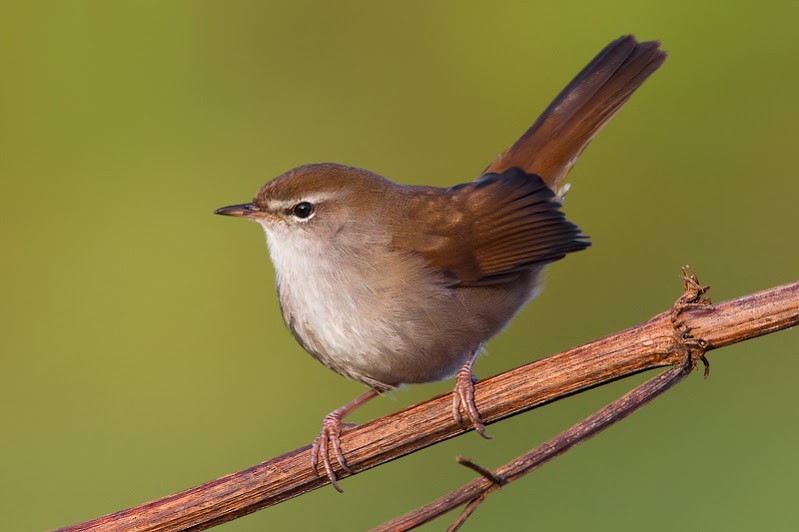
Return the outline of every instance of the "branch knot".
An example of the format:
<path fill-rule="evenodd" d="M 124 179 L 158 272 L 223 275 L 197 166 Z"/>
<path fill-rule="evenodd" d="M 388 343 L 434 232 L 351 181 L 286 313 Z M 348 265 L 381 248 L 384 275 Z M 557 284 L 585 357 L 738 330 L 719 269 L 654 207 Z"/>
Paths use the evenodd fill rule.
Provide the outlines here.
<path fill-rule="evenodd" d="M 706 309 L 713 306 L 710 298 L 704 296 L 710 289 L 709 285 L 701 285 L 695 273 L 687 265 L 681 268 L 684 291 L 682 295 L 676 300 L 671 309 L 671 322 L 675 332 L 675 337 L 678 347 L 678 352 L 684 356 L 685 368 L 687 372 L 693 371 L 701 360 L 704 366 L 704 378 L 708 379 L 710 372 L 710 364 L 705 355 L 708 348 L 708 342 L 701 338 L 694 337 L 691 333 L 692 329 L 686 324 L 683 314 L 687 309 L 702 308 Z"/>

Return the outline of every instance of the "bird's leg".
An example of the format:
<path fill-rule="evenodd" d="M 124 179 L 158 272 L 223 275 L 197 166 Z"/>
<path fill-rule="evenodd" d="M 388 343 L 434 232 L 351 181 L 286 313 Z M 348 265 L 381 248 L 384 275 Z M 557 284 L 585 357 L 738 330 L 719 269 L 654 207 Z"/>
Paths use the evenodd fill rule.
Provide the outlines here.
<path fill-rule="evenodd" d="M 311 461 L 313 469 L 317 471 L 317 465 L 321 459 L 326 475 L 335 489 L 340 492 L 344 492 L 337 482 L 337 478 L 333 470 L 328 446 L 332 447 L 333 454 L 342 469 L 348 473 L 353 474 L 352 470 L 348 467 L 344 458 L 340 443 L 340 436 L 342 419 L 351 412 L 379 394 L 376 390 L 372 389 L 359 397 L 329 413 L 323 420 L 321 432 L 313 442 L 311 452 Z"/>
<path fill-rule="evenodd" d="M 474 383 L 476 379 L 472 373 L 472 366 L 481 349 L 479 346 L 463 366 L 456 374 L 455 381 L 456 381 L 455 388 L 453 392 L 453 401 L 452 412 L 455 420 L 459 426 L 466 429 L 460 410 L 462 405 L 466 412 L 475 430 L 483 437 L 490 440 L 492 436 L 486 434 L 484 422 L 481 418 L 475 403 L 474 394 Z"/>

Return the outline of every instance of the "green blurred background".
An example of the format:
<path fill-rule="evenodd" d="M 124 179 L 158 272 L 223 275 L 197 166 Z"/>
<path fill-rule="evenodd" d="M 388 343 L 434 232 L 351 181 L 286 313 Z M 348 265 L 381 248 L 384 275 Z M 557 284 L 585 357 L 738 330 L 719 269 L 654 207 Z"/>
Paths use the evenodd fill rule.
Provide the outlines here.
<path fill-rule="evenodd" d="M 420 2 L 95 1 L 4 2 L 0 26 L 0 191 L 2 195 L 0 450 L 2 530 L 40 530 L 77 522 L 181 490 L 307 444 L 315 436 L 323 415 L 365 390 L 331 372 L 306 355 L 282 326 L 260 227 L 210 215 L 219 206 L 249 200 L 263 182 L 302 162 L 334 161 L 368 168 L 400 182 L 448 185 L 471 179 L 518 135 L 601 47 L 624 32 L 661 40 L 671 57 L 592 144 L 572 173 L 567 213 L 591 235 L 595 246 L 551 267 L 545 290 L 488 349 L 475 371 L 484 377 L 640 322 L 667 308 L 680 293 L 679 265 L 692 264 L 717 301 L 798 279 L 796 146 L 799 135 L 799 2 Z M 489 497 L 465 529 L 630 530 L 795 530 L 797 526 L 799 332 L 790 330 L 713 353 L 710 381 L 697 374 L 649 407 L 537 472 Z M 326 488 L 221 527 L 230 531 L 277 529 L 361 530 L 421 504 L 474 476 L 453 461 L 459 453 L 494 468 L 576 421 L 644 379 L 641 375 L 491 426 L 492 442 L 470 434 L 344 481 L 344 496 Z M 413 387 L 372 403 L 352 418 L 360 422 L 451 389 L 447 382 Z"/>

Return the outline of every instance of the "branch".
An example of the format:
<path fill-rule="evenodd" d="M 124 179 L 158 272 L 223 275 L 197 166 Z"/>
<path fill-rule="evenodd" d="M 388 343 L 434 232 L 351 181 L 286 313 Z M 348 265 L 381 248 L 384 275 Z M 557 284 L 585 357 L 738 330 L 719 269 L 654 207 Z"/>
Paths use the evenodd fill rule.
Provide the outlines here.
<path fill-rule="evenodd" d="M 686 354 L 696 349 L 702 359 L 704 352 L 790 327 L 799 324 L 799 281 L 715 305 L 701 304 L 680 298 L 673 308 L 637 326 L 478 382 L 475 386 L 477 406 L 486 422 L 491 423 L 616 379 L 654 368 L 679 365 L 686 360 Z M 325 475 L 319 476 L 310 466 L 309 445 L 249 468 L 167 497 L 65 528 L 61 531 L 112 530 L 137 531 L 199 530 L 229 521 L 328 484 Z M 349 467 L 357 473 L 466 432 L 456 424 L 451 415 L 452 394 L 445 394 L 343 432 L 341 441 Z M 336 469 L 337 478 L 349 476 L 344 470 Z"/>
<path fill-rule="evenodd" d="M 689 356 L 685 365 L 674 367 L 647 381 L 604 408 L 593 414 L 569 429 L 493 471 L 489 471 L 460 456 L 457 461 L 483 475 L 430 503 L 399 517 L 386 522 L 375 528 L 373 532 L 408 530 L 426 523 L 466 503 L 467 506 L 448 530 L 453 531 L 458 529 L 486 497 L 491 492 L 534 471 L 547 462 L 631 414 L 684 379 L 691 372 L 693 364 Z"/>

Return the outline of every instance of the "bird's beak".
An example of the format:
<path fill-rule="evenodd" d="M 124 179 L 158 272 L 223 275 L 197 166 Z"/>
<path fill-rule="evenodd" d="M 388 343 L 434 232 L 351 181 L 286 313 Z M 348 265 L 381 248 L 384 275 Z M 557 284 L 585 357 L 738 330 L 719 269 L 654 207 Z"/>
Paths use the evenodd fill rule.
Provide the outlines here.
<path fill-rule="evenodd" d="M 243 217 L 248 218 L 257 214 L 262 214 L 260 210 L 252 203 L 248 203 L 244 204 L 240 204 L 227 206 L 214 210 L 214 214 L 237 217 Z"/>

